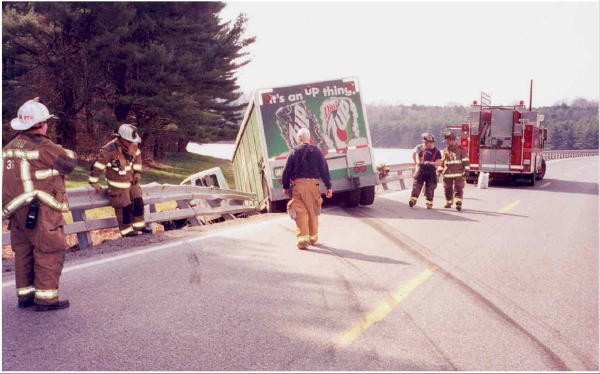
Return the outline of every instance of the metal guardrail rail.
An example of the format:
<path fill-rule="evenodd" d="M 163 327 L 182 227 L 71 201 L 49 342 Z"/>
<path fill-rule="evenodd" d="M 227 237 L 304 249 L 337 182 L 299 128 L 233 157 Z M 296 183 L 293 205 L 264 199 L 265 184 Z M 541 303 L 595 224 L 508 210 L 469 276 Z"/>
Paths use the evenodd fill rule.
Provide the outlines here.
<path fill-rule="evenodd" d="M 145 205 L 145 221 L 148 223 L 189 218 L 194 224 L 198 224 L 200 216 L 225 216 L 240 213 L 254 212 L 256 208 L 255 195 L 238 191 L 207 187 L 184 185 L 159 184 L 154 182 L 146 185 L 142 185 L 143 197 Z M 92 244 L 90 232 L 96 230 L 115 227 L 119 226 L 115 217 L 87 220 L 85 211 L 91 209 L 110 206 L 106 193 L 108 188 L 104 188 L 98 193 L 90 187 L 67 188 L 70 210 L 74 221 L 64 227 L 65 234 L 77 234 L 80 249 L 90 248 Z M 177 202 L 178 210 L 156 212 L 155 204 L 170 201 Z M 10 245 L 10 232 L 2 234 L 2 245 Z M 207 204 L 193 204 L 194 200 L 204 200 Z"/>
<path fill-rule="evenodd" d="M 570 158 L 579 157 L 583 157 L 598 156 L 599 150 L 556 150 L 542 151 L 544 159 L 548 160 Z"/>
<path fill-rule="evenodd" d="M 413 178 L 414 166 L 412 163 L 400 163 L 398 164 L 394 164 L 386 165 L 390 168 L 388 175 L 385 177 L 380 179 L 380 182 L 384 190 L 388 190 L 389 188 L 388 184 L 397 181 L 399 182 L 401 189 L 405 189 L 405 180 Z M 550 150 L 548 151 L 543 151 L 544 159 L 548 160 L 563 159 L 567 158 L 584 157 L 598 156 L 600 150 Z"/>

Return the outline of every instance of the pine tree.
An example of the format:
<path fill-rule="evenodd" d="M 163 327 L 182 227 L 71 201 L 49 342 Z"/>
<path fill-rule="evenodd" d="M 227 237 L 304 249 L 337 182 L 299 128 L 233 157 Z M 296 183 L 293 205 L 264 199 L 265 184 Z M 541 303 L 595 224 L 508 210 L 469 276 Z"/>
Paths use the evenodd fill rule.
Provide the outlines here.
<path fill-rule="evenodd" d="M 80 47 L 86 43 L 86 33 L 83 32 L 86 14 L 79 3 L 40 3 L 3 3 L 3 62 L 5 66 L 3 70 L 3 87 L 8 97 L 3 106 L 13 117 L 18 106 L 28 99 L 39 97 L 59 119 L 57 120 L 56 133 L 59 142 L 69 148 L 75 148 L 76 138 L 76 125 L 73 119 L 85 104 L 82 98 L 82 77 L 86 76 L 85 52 Z"/>

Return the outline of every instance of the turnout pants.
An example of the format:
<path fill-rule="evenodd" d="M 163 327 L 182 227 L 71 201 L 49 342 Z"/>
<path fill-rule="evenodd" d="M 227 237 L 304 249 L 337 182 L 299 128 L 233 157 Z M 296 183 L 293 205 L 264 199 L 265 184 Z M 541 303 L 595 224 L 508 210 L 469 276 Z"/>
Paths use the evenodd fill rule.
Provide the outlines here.
<path fill-rule="evenodd" d="M 142 197 L 142 190 L 138 183 L 128 188 L 121 189 L 112 187 L 109 188 L 108 195 L 111 206 L 113 206 L 118 223 L 120 233 L 123 236 L 136 230 L 141 230 L 145 227 L 144 212 L 144 205 Z"/>
<path fill-rule="evenodd" d="M 415 202 L 417 201 L 423 185 L 425 185 L 425 189 L 426 205 L 432 206 L 433 202 L 435 188 L 437 187 L 437 179 L 434 174 L 434 176 L 425 177 L 419 172 L 414 176 L 413 187 L 411 193 L 411 200 Z"/>
<path fill-rule="evenodd" d="M 19 302 L 32 301 L 41 305 L 49 305 L 58 302 L 58 293 L 59 281 L 63 267 L 67 243 L 63 228 L 65 222 L 61 212 L 52 209 L 41 203 L 36 225 L 33 229 L 25 228 L 28 205 L 16 211 L 10 218 L 9 225 L 12 249 L 15 254 L 15 278 L 17 295 Z"/>
<path fill-rule="evenodd" d="M 444 186 L 445 197 L 448 204 L 453 204 L 454 202 L 458 205 L 462 205 L 463 194 L 465 183 L 465 177 L 456 177 L 454 178 L 444 178 L 443 182 Z"/>
<path fill-rule="evenodd" d="M 297 228 L 296 233 L 297 244 L 298 248 L 306 248 L 311 244 L 315 244 L 318 239 L 318 216 L 320 213 L 322 200 L 319 188 L 319 179 L 299 178 L 293 181 L 292 197 L 287 206 L 289 215 L 295 220 Z"/>

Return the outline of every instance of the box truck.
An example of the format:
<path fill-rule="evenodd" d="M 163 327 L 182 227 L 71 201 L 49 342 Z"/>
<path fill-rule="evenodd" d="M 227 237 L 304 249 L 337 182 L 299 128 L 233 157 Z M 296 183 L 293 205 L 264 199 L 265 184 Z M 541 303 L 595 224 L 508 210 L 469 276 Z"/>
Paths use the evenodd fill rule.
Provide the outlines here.
<path fill-rule="evenodd" d="M 259 89 L 254 94 L 248 105 L 237 136 L 232 160 L 236 189 L 256 194 L 258 208 L 269 212 L 284 211 L 288 197 L 283 194 L 282 176 L 289 150 L 297 145 L 296 134 L 300 128 L 308 128 L 311 134 L 311 142 L 320 148 L 328 163 L 335 198 L 350 207 L 373 204 L 375 194 L 375 187 L 379 182 L 378 174 L 374 167 L 371 137 L 363 103 L 361 99 L 359 81 L 354 77 L 282 87 Z M 320 185 L 324 194 L 324 184 Z"/>

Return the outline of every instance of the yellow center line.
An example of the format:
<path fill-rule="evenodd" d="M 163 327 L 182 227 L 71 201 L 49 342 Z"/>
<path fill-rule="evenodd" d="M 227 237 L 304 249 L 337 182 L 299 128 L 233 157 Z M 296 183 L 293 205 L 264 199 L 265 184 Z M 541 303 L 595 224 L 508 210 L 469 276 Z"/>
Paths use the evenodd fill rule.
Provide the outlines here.
<path fill-rule="evenodd" d="M 407 283 L 391 293 L 371 311 L 366 314 L 350 328 L 341 334 L 336 341 L 336 346 L 341 347 L 347 347 L 359 337 L 362 333 L 368 329 L 375 323 L 382 320 L 402 301 L 413 291 L 431 277 L 438 268 L 434 266 L 431 268 L 427 269 Z"/>
<path fill-rule="evenodd" d="M 498 212 L 503 213 L 505 213 L 509 211 L 519 204 L 520 200 L 516 200 L 503 208 Z"/>
<path fill-rule="evenodd" d="M 551 183 L 552 182 L 547 182 L 543 184 L 539 187 L 544 188 L 550 185 Z"/>

